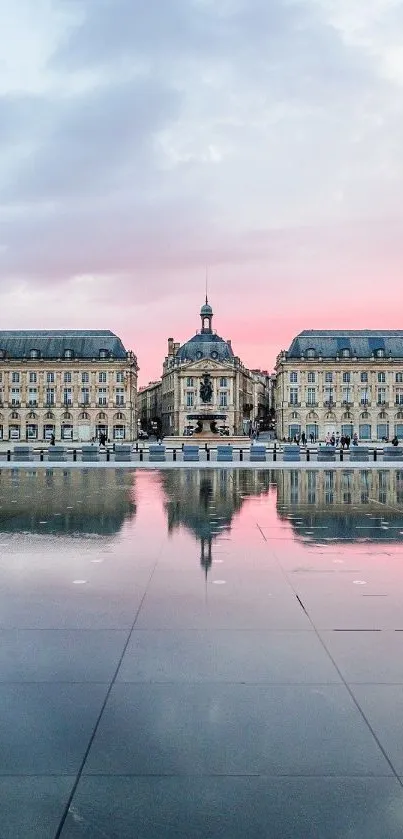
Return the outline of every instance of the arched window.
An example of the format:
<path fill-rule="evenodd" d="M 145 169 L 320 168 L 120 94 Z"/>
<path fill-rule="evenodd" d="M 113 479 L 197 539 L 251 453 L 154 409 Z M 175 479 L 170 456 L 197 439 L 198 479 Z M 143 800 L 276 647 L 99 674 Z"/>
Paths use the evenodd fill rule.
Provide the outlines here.
<path fill-rule="evenodd" d="M 315 358 L 316 356 L 316 350 L 313 348 L 308 348 L 306 351 L 306 357 L 309 358 Z"/>
<path fill-rule="evenodd" d="M 40 352 L 38 349 L 34 348 L 33 347 L 30 351 L 30 357 L 31 359 L 35 359 L 40 357 Z"/>
<path fill-rule="evenodd" d="M 99 358 L 101 359 L 105 359 L 109 357 L 109 352 L 107 349 L 103 348 L 102 347 L 99 351 Z"/>
<path fill-rule="evenodd" d="M 73 350 L 69 348 L 66 348 L 64 351 L 64 358 L 67 359 L 72 359 L 73 357 Z"/>
<path fill-rule="evenodd" d="M 381 358 L 385 356 L 385 352 L 383 348 L 379 348 L 375 350 L 375 356 L 379 358 Z"/>
<path fill-rule="evenodd" d="M 344 348 L 341 350 L 341 354 L 343 358 L 349 358 L 351 354 L 349 348 Z"/>

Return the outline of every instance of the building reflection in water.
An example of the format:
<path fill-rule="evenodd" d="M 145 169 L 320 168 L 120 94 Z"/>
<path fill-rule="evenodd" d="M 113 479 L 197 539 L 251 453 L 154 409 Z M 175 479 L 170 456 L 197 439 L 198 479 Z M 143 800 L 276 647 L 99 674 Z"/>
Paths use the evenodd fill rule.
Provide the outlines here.
<path fill-rule="evenodd" d="M 293 515 L 289 520 L 297 534 L 306 535 L 305 530 L 315 527 L 324 529 L 323 538 L 354 541 L 368 539 L 396 540 L 399 530 L 403 530 L 403 470 L 364 469 L 360 470 L 291 470 L 273 472 L 273 479 L 277 486 L 277 510 L 280 518 L 287 519 L 293 513 L 298 512 L 298 520 Z M 317 542 L 318 533 L 313 536 Z"/>
<path fill-rule="evenodd" d="M 0 532 L 53 534 L 51 535 L 113 535 L 120 531 L 125 521 L 134 518 L 136 510 L 134 495 L 134 474 L 125 470 L 83 469 L 57 469 L 20 470 L 0 470 Z"/>
<path fill-rule="evenodd" d="M 231 530 L 231 525 L 233 518 L 241 508 L 245 497 L 267 493 L 271 482 L 271 474 L 269 470 L 261 471 L 216 469 L 207 471 L 202 469 L 167 471 L 161 474 L 161 481 L 167 500 L 165 504 L 169 533 L 182 526 L 192 533 L 200 544 L 200 562 L 206 576 L 212 564 L 214 542 Z"/>

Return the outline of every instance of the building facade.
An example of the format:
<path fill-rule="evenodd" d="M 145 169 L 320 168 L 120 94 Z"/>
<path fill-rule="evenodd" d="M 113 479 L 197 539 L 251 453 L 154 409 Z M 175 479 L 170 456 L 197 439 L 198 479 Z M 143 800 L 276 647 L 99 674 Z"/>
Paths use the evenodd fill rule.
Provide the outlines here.
<path fill-rule="evenodd" d="M 287 351 L 282 351 L 277 358 L 274 394 L 276 417 L 276 432 L 279 439 L 293 439 L 304 432 L 309 440 L 311 433 L 315 440 L 325 440 L 328 434 L 357 436 L 362 441 L 389 440 L 396 434 L 399 439 L 403 439 L 403 331 L 322 331 L 306 330 L 295 337 Z"/>
<path fill-rule="evenodd" d="M 120 339 L 109 331 L 4 331 L 0 335 L 0 439 L 14 441 L 49 441 L 54 434 L 56 441 L 89 441 L 103 433 L 111 440 L 133 440 L 137 435 L 136 399 L 138 366 L 136 356 L 125 349 Z"/>
<path fill-rule="evenodd" d="M 221 424 L 227 428 L 230 434 L 240 435 L 248 431 L 250 423 L 255 420 L 254 410 L 262 404 L 261 388 L 262 384 L 261 377 L 255 377 L 234 354 L 230 340 L 224 340 L 212 329 L 213 311 L 207 300 L 200 310 L 201 328 L 191 339 L 182 345 L 169 338 L 167 355 L 164 362 L 161 383 L 161 424 L 163 436 L 182 435 L 186 429 L 196 428 L 196 422 L 189 418 L 205 407 L 201 397 L 200 387 L 204 376 L 211 380 L 212 392 L 210 407 L 223 417 Z"/>
<path fill-rule="evenodd" d="M 162 419 L 162 384 L 160 380 L 154 382 L 150 382 L 147 386 L 139 388 L 137 401 L 138 405 L 137 417 L 138 428 L 150 434 L 154 434 L 157 436 L 161 433 Z"/>

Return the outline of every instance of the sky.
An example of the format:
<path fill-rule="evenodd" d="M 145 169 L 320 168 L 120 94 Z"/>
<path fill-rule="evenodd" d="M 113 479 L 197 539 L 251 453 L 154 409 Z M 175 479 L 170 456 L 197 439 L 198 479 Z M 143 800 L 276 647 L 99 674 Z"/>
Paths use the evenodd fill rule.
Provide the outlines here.
<path fill-rule="evenodd" d="M 206 265 L 216 332 L 232 341 L 234 351 L 247 366 L 273 370 L 276 356 L 302 328 L 402 328 L 403 206 L 403 3 L 395 0 L 94 0 L 0 0 L 0 329 L 103 328 L 114 330 L 138 357 L 140 385 L 159 377 L 169 336 L 183 343 L 200 327 L 199 310 L 204 298 Z"/>

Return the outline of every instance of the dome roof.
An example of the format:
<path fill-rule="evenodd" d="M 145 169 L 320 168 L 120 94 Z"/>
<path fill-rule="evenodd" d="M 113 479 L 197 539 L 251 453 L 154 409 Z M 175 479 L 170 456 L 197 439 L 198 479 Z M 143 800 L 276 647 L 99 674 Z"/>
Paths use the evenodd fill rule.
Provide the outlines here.
<path fill-rule="evenodd" d="M 202 305 L 200 312 L 201 317 L 202 316 L 205 315 L 212 315 L 213 311 L 211 306 L 206 299 L 206 303 Z"/>
<path fill-rule="evenodd" d="M 192 361 L 210 358 L 217 361 L 228 361 L 233 359 L 234 355 L 231 347 L 224 339 L 212 332 L 206 332 L 195 335 L 188 341 L 180 347 L 175 357 L 181 361 Z"/>
<path fill-rule="evenodd" d="M 202 327 L 201 332 L 196 334 L 188 341 L 180 347 L 176 354 L 176 359 L 180 361 L 193 361 L 209 358 L 218 361 L 228 361 L 235 358 L 230 344 L 212 331 L 212 326 L 213 310 L 206 297 L 205 302 L 202 306 L 200 311 L 201 323 Z"/>

